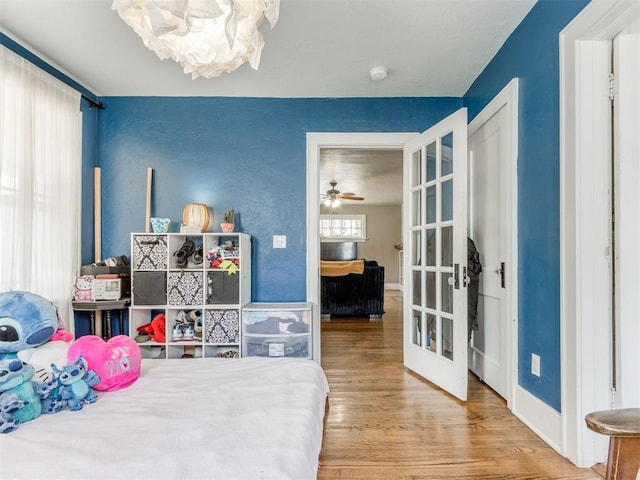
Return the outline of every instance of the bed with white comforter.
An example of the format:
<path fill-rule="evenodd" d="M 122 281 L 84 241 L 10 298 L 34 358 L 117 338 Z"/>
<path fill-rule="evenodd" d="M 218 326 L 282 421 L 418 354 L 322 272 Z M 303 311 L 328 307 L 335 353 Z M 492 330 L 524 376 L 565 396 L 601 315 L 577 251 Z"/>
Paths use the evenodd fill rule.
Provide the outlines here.
<path fill-rule="evenodd" d="M 98 392 L 99 400 L 76 412 L 67 410 L 51 415 L 44 415 L 23 424 L 14 432 L 0 436 L 0 478 L 4 480 L 23 479 L 35 480 L 110 479 L 144 480 L 148 479 L 295 480 L 316 479 L 328 385 L 321 367 L 313 361 L 301 359 L 248 357 L 240 359 L 207 358 L 203 359 L 143 360 L 142 375 L 132 386 L 113 392 Z"/>

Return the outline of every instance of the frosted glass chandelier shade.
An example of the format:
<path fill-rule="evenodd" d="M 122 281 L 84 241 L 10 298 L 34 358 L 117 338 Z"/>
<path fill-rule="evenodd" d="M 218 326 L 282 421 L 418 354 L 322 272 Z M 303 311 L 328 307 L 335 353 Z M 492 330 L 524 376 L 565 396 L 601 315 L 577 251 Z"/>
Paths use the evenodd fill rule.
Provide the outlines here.
<path fill-rule="evenodd" d="M 169 58 L 181 64 L 185 73 L 191 74 L 193 78 L 201 77 L 210 78 L 234 71 L 246 61 L 256 70 L 259 66 L 264 40 L 259 28 L 265 15 L 273 29 L 279 16 L 279 0 L 113 0 L 112 9 L 117 11 L 120 16 L 142 39 L 144 44 L 163 60 Z"/>

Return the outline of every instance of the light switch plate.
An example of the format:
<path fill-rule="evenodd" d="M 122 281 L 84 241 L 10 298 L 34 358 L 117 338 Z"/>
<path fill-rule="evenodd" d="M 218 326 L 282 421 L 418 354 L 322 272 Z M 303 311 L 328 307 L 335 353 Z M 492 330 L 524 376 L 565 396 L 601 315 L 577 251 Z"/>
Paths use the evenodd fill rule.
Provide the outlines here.
<path fill-rule="evenodd" d="M 534 353 L 532 353 L 531 358 L 531 373 L 536 376 L 540 377 L 540 356 Z"/>
<path fill-rule="evenodd" d="M 286 248 L 286 235 L 273 235 L 273 248 Z"/>

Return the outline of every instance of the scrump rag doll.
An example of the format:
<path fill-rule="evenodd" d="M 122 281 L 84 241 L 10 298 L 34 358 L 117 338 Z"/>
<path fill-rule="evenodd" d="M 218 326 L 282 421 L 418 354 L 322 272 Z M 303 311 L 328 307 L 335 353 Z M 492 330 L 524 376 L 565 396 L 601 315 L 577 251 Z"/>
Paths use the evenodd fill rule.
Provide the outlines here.
<path fill-rule="evenodd" d="M 86 364 L 82 356 L 79 356 L 73 363 L 61 369 L 57 368 L 55 364 L 50 365 L 57 376 L 57 380 L 59 387 L 58 395 L 66 402 L 70 410 L 75 411 L 82 409 L 85 402 L 90 403 L 94 403 L 98 398 L 92 387 L 98 384 L 100 380 L 96 373 L 92 370 L 87 370 Z"/>
<path fill-rule="evenodd" d="M 18 352 L 33 347 L 39 346 L 50 340 L 58 329 L 58 316 L 56 308 L 50 301 L 39 295 L 33 293 L 20 291 L 0 292 L 0 358 L 6 357 L 15 358 Z"/>
<path fill-rule="evenodd" d="M 54 382 L 34 382 L 30 381 L 34 373 L 34 368 L 18 359 L 12 358 L 0 359 L 0 433 L 8 433 L 16 429 L 19 424 L 36 418 L 42 413 L 55 413 L 63 409 L 65 404 L 48 396 L 55 388 Z"/>

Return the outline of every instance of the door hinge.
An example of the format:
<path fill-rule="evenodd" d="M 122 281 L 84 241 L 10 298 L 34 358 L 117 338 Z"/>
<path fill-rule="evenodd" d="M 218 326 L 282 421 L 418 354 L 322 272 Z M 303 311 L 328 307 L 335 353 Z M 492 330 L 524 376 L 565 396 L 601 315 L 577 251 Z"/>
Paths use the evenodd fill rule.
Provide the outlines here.
<path fill-rule="evenodd" d="M 608 97 L 610 101 L 613 101 L 615 96 L 615 90 L 614 85 L 615 81 L 615 77 L 614 73 L 610 73 L 608 77 Z"/>

